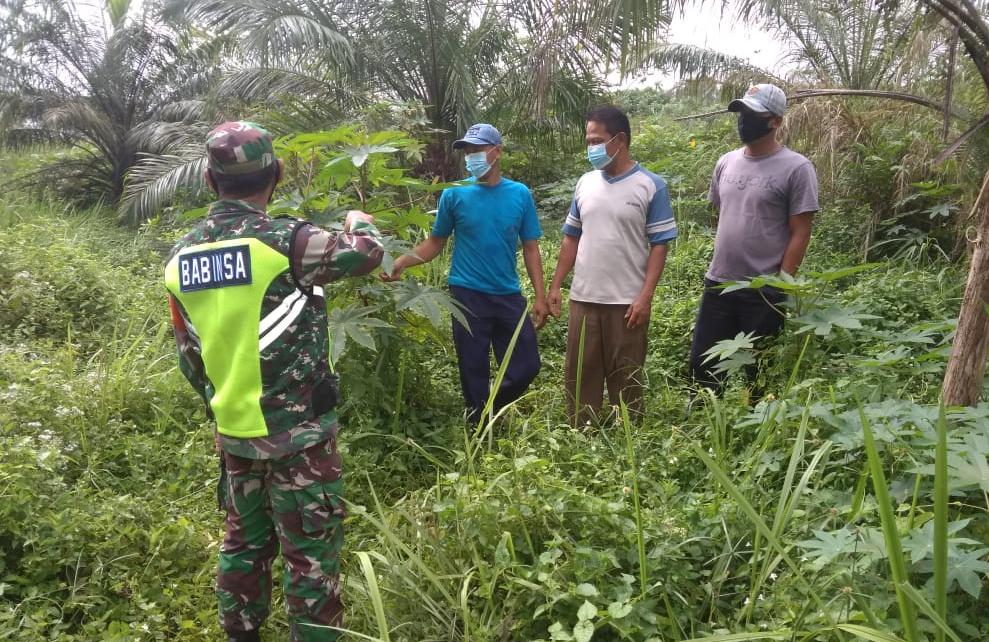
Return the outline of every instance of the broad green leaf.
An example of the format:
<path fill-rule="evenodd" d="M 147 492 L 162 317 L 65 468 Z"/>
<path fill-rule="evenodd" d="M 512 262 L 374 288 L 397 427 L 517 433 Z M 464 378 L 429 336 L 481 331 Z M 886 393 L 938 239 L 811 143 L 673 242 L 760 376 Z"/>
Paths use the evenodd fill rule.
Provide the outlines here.
<path fill-rule="evenodd" d="M 587 583 L 582 583 L 577 585 L 575 589 L 575 593 L 579 596 L 584 597 L 593 597 L 598 595 L 598 591 L 594 585 Z"/>
<path fill-rule="evenodd" d="M 594 626 L 592 622 L 588 620 L 581 620 L 574 626 L 573 633 L 573 639 L 577 642 L 588 642 L 593 638 L 594 630 Z"/>
<path fill-rule="evenodd" d="M 355 167 L 361 168 L 367 160 L 370 154 L 381 153 L 393 153 L 399 151 L 398 148 L 388 145 L 361 145 L 357 147 L 345 147 L 344 152 L 349 156 Z"/>
<path fill-rule="evenodd" d="M 625 617 L 633 611 L 633 606 L 626 602 L 613 602 L 608 607 L 608 614 L 613 619 L 620 619 Z"/>
<path fill-rule="evenodd" d="M 444 311 L 450 314 L 453 318 L 466 327 L 467 320 L 456 301 L 445 292 L 435 287 L 422 285 L 410 280 L 404 280 L 396 283 L 394 298 L 397 311 L 409 310 L 426 318 L 436 327 L 440 327 L 442 323 L 442 315 Z"/>
<path fill-rule="evenodd" d="M 884 367 L 899 364 L 905 359 L 909 358 L 911 353 L 910 349 L 902 344 L 890 350 L 887 350 L 879 354 L 874 358 L 860 361 L 856 364 L 866 367 Z"/>
<path fill-rule="evenodd" d="M 903 541 L 903 550 L 910 555 L 911 562 L 916 563 L 928 557 L 933 556 L 934 548 L 934 520 L 930 520 L 922 526 L 911 531 Z M 962 545 L 978 545 L 978 541 L 967 538 L 955 538 L 949 537 L 965 528 L 969 524 L 970 519 L 952 521 L 947 527 L 949 557 L 959 553 Z"/>
<path fill-rule="evenodd" d="M 720 341 L 704 353 L 706 356 L 705 363 L 715 360 L 722 360 L 730 357 L 742 350 L 749 350 L 754 348 L 754 341 L 758 338 L 752 333 L 746 333 L 740 332 L 733 338 Z"/>
<path fill-rule="evenodd" d="M 884 264 L 874 262 L 836 269 L 832 270 L 816 272 L 808 272 L 807 276 L 815 280 L 825 282 L 830 282 L 866 271 L 878 268 Z"/>
<path fill-rule="evenodd" d="M 949 591 L 956 581 L 959 587 L 974 598 L 978 599 L 981 593 L 983 578 L 989 571 L 989 562 L 982 560 L 989 552 L 989 548 L 979 548 L 981 549 L 953 551 L 949 550 L 947 576 L 947 586 Z M 916 566 L 920 570 L 928 573 L 933 572 L 933 565 L 931 560 L 926 560 Z"/>
<path fill-rule="evenodd" d="M 355 305 L 340 307 L 334 307 L 328 311 L 328 326 L 331 349 L 331 359 L 333 363 L 337 363 L 345 350 L 348 339 L 352 339 L 359 344 L 371 350 L 376 350 L 376 344 L 372 333 L 373 329 L 392 327 L 388 323 L 370 316 L 379 309 L 375 307 L 366 307 Z"/>
<path fill-rule="evenodd" d="M 854 552 L 857 541 L 855 534 L 845 528 L 834 531 L 813 530 L 815 538 L 797 542 L 797 545 L 805 550 L 804 556 L 812 560 L 812 565 L 816 568 L 820 569 L 843 554 Z"/>
<path fill-rule="evenodd" d="M 556 641 L 568 641 L 573 640 L 573 637 L 569 631 L 558 621 L 552 624 L 548 629 L 548 633 L 550 634 L 550 639 Z"/>
<path fill-rule="evenodd" d="M 755 364 L 757 360 L 754 354 L 750 351 L 741 351 L 734 354 L 730 357 L 719 362 L 713 369 L 715 373 L 734 372 L 747 366 Z"/>
<path fill-rule="evenodd" d="M 877 316 L 860 312 L 852 308 L 843 308 L 838 303 L 833 303 L 827 308 L 813 310 L 806 314 L 793 318 L 794 322 L 804 325 L 795 331 L 799 334 L 812 329 L 817 336 L 829 336 L 835 326 L 847 329 L 861 329 L 863 320 L 879 318 Z"/>
<path fill-rule="evenodd" d="M 505 568 L 509 566 L 511 562 L 511 557 L 508 546 L 509 539 L 511 538 L 511 534 L 507 531 L 502 534 L 501 540 L 500 539 L 495 551 L 495 566 L 498 568 Z"/>
<path fill-rule="evenodd" d="M 578 610 L 577 614 L 579 621 L 588 621 L 592 620 L 597 616 L 598 612 L 597 608 L 586 599 Z"/>

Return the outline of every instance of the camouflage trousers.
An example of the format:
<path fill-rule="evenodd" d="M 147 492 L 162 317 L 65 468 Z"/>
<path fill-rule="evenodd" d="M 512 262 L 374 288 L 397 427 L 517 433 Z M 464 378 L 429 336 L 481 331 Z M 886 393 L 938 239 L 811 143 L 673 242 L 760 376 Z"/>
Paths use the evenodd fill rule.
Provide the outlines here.
<path fill-rule="evenodd" d="M 226 534 L 220 549 L 217 588 L 221 626 L 230 634 L 258 629 L 269 613 L 272 581 L 272 564 L 280 546 L 284 563 L 283 585 L 293 642 L 327 642 L 337 640 L 339 634 L 331 629 L 309 625 L 342 626 L 342 609 L 339 580 L 339 557 L 343 542 L 342 464 L 334 437 L 321 443 L 282 458 L 265 460 L 249 459 L 223 453 L 227 471 L 226 500 Z"/>

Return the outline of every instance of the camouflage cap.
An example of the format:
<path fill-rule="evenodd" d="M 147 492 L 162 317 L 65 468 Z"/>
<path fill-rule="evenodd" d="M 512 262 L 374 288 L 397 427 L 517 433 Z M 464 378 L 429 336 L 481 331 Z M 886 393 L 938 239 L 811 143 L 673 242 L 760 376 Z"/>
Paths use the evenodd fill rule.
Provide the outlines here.
<path fill-rule="evenodd" d="M 271 134 L 256 123 L 245 121 L 224 122 L 207 135 L 206 146 L 208 166 L 211 171 L 226 175 L 243 175 L 258 172 L 276 163 Z"/>

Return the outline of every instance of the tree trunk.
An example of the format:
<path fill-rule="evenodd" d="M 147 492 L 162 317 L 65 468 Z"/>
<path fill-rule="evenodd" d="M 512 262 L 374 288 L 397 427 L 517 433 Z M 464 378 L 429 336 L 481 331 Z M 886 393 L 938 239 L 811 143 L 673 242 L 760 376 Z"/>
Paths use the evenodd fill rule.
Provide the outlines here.
<path fill-rule="evenodd" d="M 942 394 L 945 405 L 954 406 L 971 406 L 977 403 L 981 392 L 989 348 L 989 315 L 986 308 L 989 303 L 989 171 L 987 173 L 970 218 L 978 221 L 977 237 L 973 242 L 974 247 L 967 284 L 959 316 L 958 324 L 942 389 Z"/>

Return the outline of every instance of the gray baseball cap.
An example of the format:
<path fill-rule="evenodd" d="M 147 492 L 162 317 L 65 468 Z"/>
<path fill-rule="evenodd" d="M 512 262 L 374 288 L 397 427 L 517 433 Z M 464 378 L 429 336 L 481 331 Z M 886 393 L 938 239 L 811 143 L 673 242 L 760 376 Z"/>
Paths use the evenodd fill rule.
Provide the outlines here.
<path fill-rule="evenodd" d="M 731 112 L 737 112 L 746 109 L 760 113 L 768 112 L 781 117 L 785 114 L 787 99 L 782 89 L 772 84 L 757 84 L 750 87 L 742 98 L 732 100 L 727 109 Z"/>

